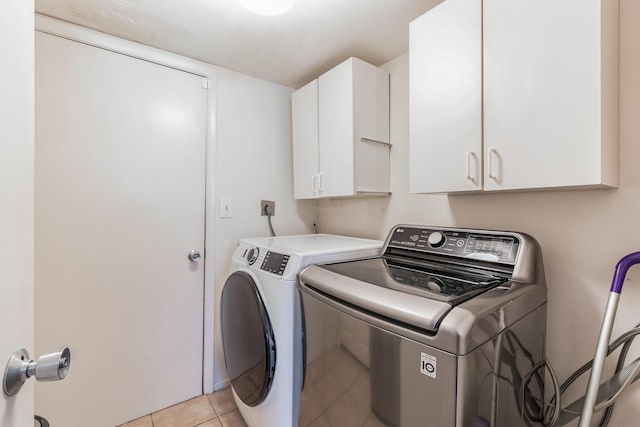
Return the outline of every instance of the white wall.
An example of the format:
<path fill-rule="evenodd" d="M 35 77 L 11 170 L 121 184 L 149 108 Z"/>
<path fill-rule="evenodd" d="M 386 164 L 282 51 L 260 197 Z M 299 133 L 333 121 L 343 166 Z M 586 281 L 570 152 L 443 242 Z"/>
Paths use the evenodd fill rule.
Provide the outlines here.
<path fill-rule="evenodd" d="M 34 67 L 33 3 L 22 0 L 3 0 L 0 4 L 0 55 L 2 62 L 0 69 L 0 329 L 0 373 L 4 372 L 6 362 L 15 350 L 26 348 L 32 357 L 34 352 L 33 337 L 34 239 Z M 33 425 L 34 389 L 32 379 L 16 396 L 8 398 L 0 391 L 0 426 L 13 427 Z"/>
<path fill-rule="evenodd" d="M 524 231 L 533 235 L 542 245 L 548 288 L 548 311 L 547 354 L 562 382 L 575 369 L 592 357 L 615 265 L 622 256 L 640 249 L 640 119 L 640 3 L 636 0 L 620 0 L 620 188 L 616 190 L 568 191 L 453 196 L 435 195 L 412 195 L 408 193 L 408 55 L 402 56 L 383 66 L 391 73 L 391 150 L 392 196 L 383 198 L 321 200 L 319 222 L 320 231 L 325 232 L 383 239 L 393 224 L 408 223 Z M 629 272 L 623 292 L 614 331 L 614 337 L 640 322 L 640 313 L 637 308 L 640 297 L 640 265 Z M 640 388 L 636 386 L 617 403 L 611 426 L 636 426 L 640 405 Z M 640 354 L 635 345 L 630 355 L 631 361 Z M 581 384 L 575 392 L 585 392 Z"/>
<path fill-rule="evenodd" d="M 215 184 L 217 209 L 212 219 L 208 214 L 208 225 L 210 219 L 215 220 L 215 351 L 214 378 L 215 389 L 219 389 L 227 384 L 227 379 L 221 341 L 218 308 L 222 288 L 228 275 L 232 254 L 239 240 L 246 237 L 269 236 L 267 218 L 260 215 L 260 200 L 274 200 L 276 205 L 275 216 L 271 218 L 277 235 L 313 233 L 313 223 L 317 222 L 317 201 L 298 201 L 293 200 L 291 137 L 291 117 L 290 96 L 293 89 L 219 68 L 217 83 L 217 107 L 216 128 L 217 140 Z M 219 197 L 233 197 L 233 218 L 217 218 Z"/>

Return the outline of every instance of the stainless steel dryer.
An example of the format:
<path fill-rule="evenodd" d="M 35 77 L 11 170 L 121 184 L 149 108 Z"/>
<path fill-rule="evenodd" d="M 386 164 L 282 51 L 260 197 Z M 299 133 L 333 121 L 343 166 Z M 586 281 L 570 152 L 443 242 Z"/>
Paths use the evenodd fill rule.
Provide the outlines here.
<path fill-rule="evenodd" d="M 305 321 L 306 353 L 305 385 L 300 400 L 300 427 L 325 421 L 332 426 L 392 426 L 396 427 L 499 426 L 536 425 L 545 381 L 541 372 L 531 375 L 531 367 L 545 358 L 546 308 L 546 287 L 540 247 L 533 238 L 523 233 L 404 225 L 392 229 L 385 243 L 384 255 L 375 258 L 307 267 L 299 276 Z"/>

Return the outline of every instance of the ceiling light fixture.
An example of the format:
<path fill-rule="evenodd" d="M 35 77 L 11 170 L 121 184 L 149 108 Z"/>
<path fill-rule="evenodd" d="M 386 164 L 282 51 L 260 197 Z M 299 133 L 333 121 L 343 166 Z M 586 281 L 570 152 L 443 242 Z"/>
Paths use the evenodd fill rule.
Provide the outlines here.
<path fill-rule="evenodd" d="M 246 9 L 258 14 L 268 16 L 274 16 L 283 14 L 293 7 L 295 0 L 238 0 Z"/>

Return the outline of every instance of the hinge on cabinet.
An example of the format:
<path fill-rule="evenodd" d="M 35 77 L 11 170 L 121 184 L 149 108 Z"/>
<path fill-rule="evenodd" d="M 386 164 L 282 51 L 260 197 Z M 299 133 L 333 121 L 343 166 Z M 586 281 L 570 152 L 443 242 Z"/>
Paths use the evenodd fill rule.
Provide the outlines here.
<path fill-rule="evenodd" d="M 205 89 L 210 89 L 210 81 L 207 79 L 203 79 L 202 82 L 202 87 Z"/>

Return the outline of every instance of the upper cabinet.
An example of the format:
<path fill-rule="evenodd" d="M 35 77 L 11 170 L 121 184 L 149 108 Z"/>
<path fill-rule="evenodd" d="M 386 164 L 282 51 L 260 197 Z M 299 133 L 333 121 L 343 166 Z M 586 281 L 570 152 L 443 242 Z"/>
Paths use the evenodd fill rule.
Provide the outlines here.
<path fill-rule="evenodd" d="M 581 0 L 447 0 L 413 22 L 410 28 L 410 180 L 412 192 L 447 192 L 616 187 L 618 183 L 618 0 L 585 1 Z"/>
<path fill-rule="evenodd" d="M 318 80 L 316 79 L 292 94 L 292 129 L 293 151 L 294 193 L 294 199 L 302 199 L 317 198 L 319 194 L 319 188 L 318 137 Z"/>
<path fill-rule="evenodd" d="M 416 193 L 471 191 L 482 189 L 482 58 L 481 0 L 447 0 L 410 24 L 410 191 Z"/>
<path fill-rule="evenodd" d="M 339 197 L 388 194 L 390 190 L 389 179 L 389 76 L 387 72 L 356 58 L 350 58 L 294 93 L 292 99 L 294 194 L 296 199 L 327 197 Z"/>

